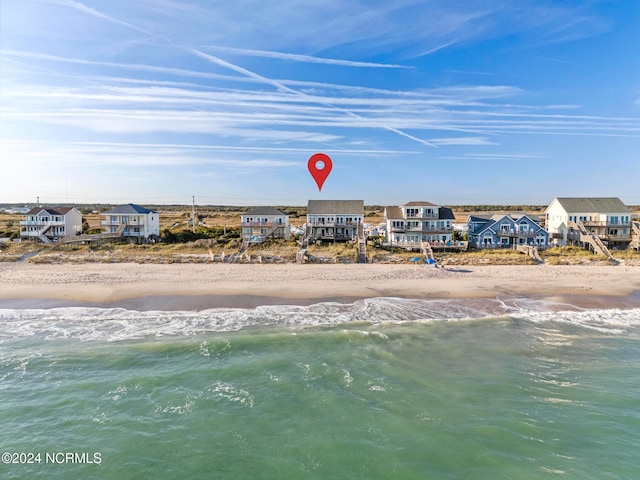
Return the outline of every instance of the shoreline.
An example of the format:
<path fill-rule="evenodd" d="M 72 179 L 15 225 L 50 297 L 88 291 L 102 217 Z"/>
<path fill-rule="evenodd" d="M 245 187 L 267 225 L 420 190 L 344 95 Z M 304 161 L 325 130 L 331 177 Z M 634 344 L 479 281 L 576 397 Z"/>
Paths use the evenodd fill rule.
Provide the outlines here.
<path fill-rule="evenodd" d="M 50 308 L 54 306 L 120 306 L 148 310 L 161 306 L 165 309 L 174 310 L 187 305 L 195 309 L 238 306 L 243 308 L 261 305 L 291 304 L 304 305 L 326 301 L 349 302 L 364 298 L 389 297 L 428 299 L 533 297 L 556 298 L 581 297 L 580 304 L 594 303 L 615 305 L 640 304 L 640 266 L 480 266 L 439 269 L 427 266 L 371 264 L 324 265 L 206 264 L 115 264 L 43 265 L 24 263 L 0 263 L 0 308 Z"/>

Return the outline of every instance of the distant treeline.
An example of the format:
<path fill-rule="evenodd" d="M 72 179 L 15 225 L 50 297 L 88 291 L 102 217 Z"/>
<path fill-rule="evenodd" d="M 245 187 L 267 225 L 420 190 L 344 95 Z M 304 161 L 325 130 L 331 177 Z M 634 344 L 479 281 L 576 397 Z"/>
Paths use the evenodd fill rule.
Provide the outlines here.
<path fill-rule="evenodd" d="M 534 212 L 543 211 L 548 207 L 545 205 L 457 205 L 449 207 L 454 211 L 461 212 L 495 211 L 522 212 Z"/>

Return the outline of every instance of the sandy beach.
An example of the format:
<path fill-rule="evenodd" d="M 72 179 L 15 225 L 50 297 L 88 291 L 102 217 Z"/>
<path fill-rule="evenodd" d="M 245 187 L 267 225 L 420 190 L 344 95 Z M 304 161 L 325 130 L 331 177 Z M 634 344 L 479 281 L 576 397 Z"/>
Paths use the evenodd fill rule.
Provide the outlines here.
<path fill-rule="evenodd" d="M 640 266 L 480 266 L 439 269 L 414 265 L 308 265 L 148 264 L 110 264 L 40 265 L 25 263 L 0 263 L 0 301 L 19 300 L 22 306 L 44 300 L 63 301 L 70 304 L 77 303 L 117 304 L 138 299 L 155 299 L 163 297 L 200 299 L 196 306 L 204 306 L 203 298 L 219 299 L 208 304 L 230 306 L 243 298 L 272 298 L 274 303 L 306 303 L 323 300 L 344 300 L 385 296 L 413 298 L 486 298 L 512 296 L 601 296 L 622 297 L 640 291 Z"/>

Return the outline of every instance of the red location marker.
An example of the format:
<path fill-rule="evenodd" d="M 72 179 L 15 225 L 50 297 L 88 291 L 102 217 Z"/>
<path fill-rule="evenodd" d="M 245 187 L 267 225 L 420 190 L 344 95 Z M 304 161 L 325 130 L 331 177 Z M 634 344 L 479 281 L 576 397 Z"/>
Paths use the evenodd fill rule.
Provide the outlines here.
<path fill-rule="evenodd" d="M 332 161 L 326 154 L 320 153 L 316 153 L 310 157 L 308 164 L 308 168 L 320 191 L 325 181 L 329 175 L 332 169 Z"/>

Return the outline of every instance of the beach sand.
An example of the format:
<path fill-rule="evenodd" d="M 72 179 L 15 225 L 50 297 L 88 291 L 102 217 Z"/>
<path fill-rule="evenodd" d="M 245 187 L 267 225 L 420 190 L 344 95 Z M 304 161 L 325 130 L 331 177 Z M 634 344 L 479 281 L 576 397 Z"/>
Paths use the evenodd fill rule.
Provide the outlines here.
<path fill-rule="evenodd" d="M 2 263 L 0 267 L 0 307 L 19 308 L 65 305 L 113 305 L 143 309 L 160 308 L 164 309 L 181 308 L 194 310 L 222 306 L 253 306 L 261 304 L 307 304 L 319 301 L 352 301 L 357 298 L 396 297 L 437 299 L 442 298 L 485 298 L 527 296 L 559 298 L 571 296 L 591 299 L 599 304 L 609 298 L 614 307 L 617 299 L 630 295 L 637 299 L 640 288 L 640 266 L 475 266 L 438 269 L 430 266 L 375 264 L 318 265 L 204 264 L 112 264 L 46 265 L 23 263 Z"/>

